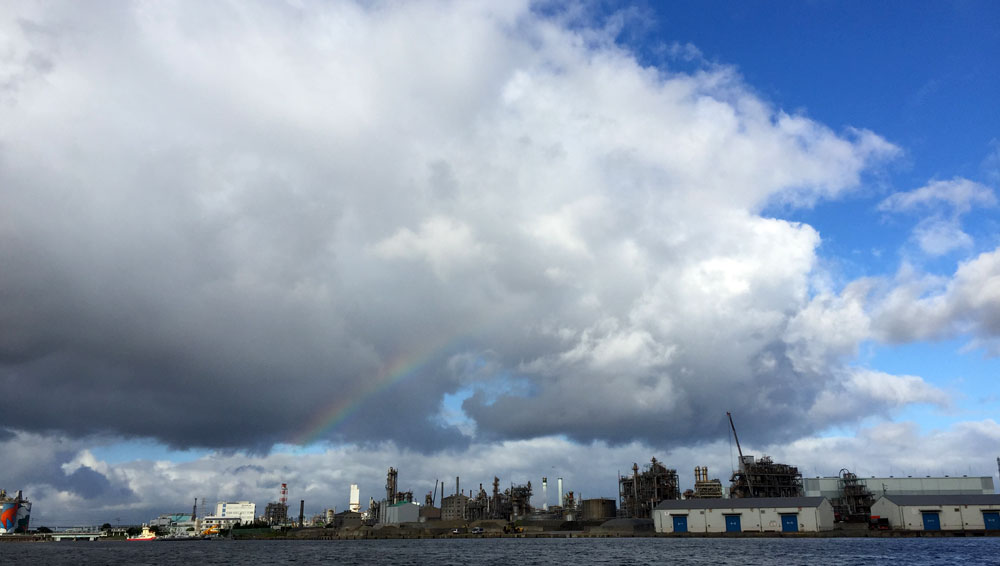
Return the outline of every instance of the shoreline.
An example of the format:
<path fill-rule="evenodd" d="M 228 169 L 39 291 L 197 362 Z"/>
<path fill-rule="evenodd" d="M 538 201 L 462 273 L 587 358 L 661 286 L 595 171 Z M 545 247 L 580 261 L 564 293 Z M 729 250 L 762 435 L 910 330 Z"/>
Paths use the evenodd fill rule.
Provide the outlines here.
<path fill-rule="evenodd" d="M 604 538 L 613 539 L 636 538 L 685 539 L 750 539 L 773 538 L 798 539 L 875 538 L 1000 538 L 1000 531 L 921 531 L 917 530 L 873 531 L 834 530 L 816 533 L 753 532 L 729 533 L 651 533 L 564 531 L 507 534 L 503 533 L 465 534 L 441 534 L 410 532 L 371 532 L 367 531 L 329 532 L 295 532 L 266 536 L 259 535 L 241 536 L 237 535 L 230 539 L 188 541 L 203 543 L 259 540 L 298 541 L 420 540 L 495 539 L 583 539 Z M 0 537 L 0 543 L 60 543 L 47 535 L 13 535 Z M 126 542 L 119 538 L 103 538 L 93 542 Z M 320 531 L 332 531 L 328 529 L 316 529 Z"/>

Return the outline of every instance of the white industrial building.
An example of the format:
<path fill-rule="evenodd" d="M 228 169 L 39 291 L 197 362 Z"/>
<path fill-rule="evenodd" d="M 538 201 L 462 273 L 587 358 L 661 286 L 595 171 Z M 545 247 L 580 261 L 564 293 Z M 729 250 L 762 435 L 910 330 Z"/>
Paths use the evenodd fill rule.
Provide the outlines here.
<path fill-rule="evenodd" d="M 360 512 L 360 497 L 359 486 L 356 484 L 351 484 L 350 489 L 349 510 L 353 512 Z"/>
<path fill-rule="evenodd" d="M 995 493 L 993 476 L 928 477 L 876 477 L 866 478 L 858 476 L 857 483 L 864 485 L 874 496 L 885 495 L 962 495 L 991 494 Z M 841 477 L 836 477 L 803 478 L 804 495 L 808 497 L 826 497 L 832 500 L 841 497 Z"/>
<path fill-rule="evenodd" d="M 248 501 L 241 501 L 237 502 L 218 502 L 216 508 L 215 517 L 229 519 L 235 518 L 242 524 L 248 524 L 253 523 L 255 516 L 256 504 Z"/>
<path fill-rule="evenodd" d="M 778 532 L 814 532 L 834 529 L 834 516 L 832 504 L 824 497 L 793 497 L 784 498 L 691 499 L 662 501 L 653 511 L 654 528 L 656 532 L 665 533 Z"/>
<path fill-rule="evenodd" d="M 386 506 L 382 521 L 383 524 L 396 524 L 412 522 L 419 522 L 419 511 L 420 507 L 417 503 L 409 502 L 401 502 L 399 503 Z"/>
<path fill-rule="evenodd" d="M 976 495 L 888 495 L 880 497 L 871 507 L 871 517 L 887 518 L 892 529 L 934 531 L 977 530 L 1000 530 L 1000 494 L 978 494 Z"/>

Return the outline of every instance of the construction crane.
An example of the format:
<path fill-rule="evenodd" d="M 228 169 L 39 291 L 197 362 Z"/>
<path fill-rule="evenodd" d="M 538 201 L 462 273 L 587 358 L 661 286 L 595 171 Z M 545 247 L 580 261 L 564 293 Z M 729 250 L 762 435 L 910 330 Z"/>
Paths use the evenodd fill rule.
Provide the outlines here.
<path fill-rule="evenodd" d="M 740 458 L 741 465 L 743 461 L 743 455 L 736 431 L 730 411 L 726 413 L 730 423 L 734 438 L 736 442 L 738 451 Z"/>
<path fill-rule="evenodd" d="M 738 451 L 739 455 L 739 468 L 745 472 L 742 476 L 746 479 L 748 492 L 752 494 L 753 492 L 751 484 L 749 470 L 745 469 L 744 458 L 741 447 L 732 417 L 730 412 L 727 412 L 727 416 L 729 420 Z"/>

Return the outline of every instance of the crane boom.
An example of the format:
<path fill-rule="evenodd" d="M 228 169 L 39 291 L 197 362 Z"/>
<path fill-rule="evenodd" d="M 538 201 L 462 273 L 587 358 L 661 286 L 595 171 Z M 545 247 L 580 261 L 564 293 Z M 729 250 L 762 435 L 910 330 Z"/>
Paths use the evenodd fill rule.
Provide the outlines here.
<path fill-rule="evenodd" d="M 743 460 L 743 456 L 741 448 L 734 424 L 733 425 L 733 420 L 730 412 L 727 412 L 727 416 L 728 416 L 731 427 L 737 446 L 740 457 L 741 465 Z"/>
<path fill-rule="evenodd" d="M 746 468 L 743 455 L 731 414 L 730 412 L 727 412 L 734 438 L 735 438 L 740 459 L 739 465 L 740 475 L 746 482 L 748 496 L 753 497 L 754 493 L 750 477 L 750 470 Z M 734 478 L 736 478 L 737 474 L 734 474 Z"/>

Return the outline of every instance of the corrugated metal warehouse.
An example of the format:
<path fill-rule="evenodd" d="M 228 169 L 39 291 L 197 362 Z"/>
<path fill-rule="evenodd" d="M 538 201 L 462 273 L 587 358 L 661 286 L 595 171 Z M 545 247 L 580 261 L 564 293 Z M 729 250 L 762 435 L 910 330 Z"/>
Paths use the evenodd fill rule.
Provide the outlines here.
<path fill-rule="evenodd" d="M 1000 530 L 1000 495 L 992 494 L 979 494 L 977 495 L 889 495 L 881 497 L 872 505 L 871 512 L 873 517 L 887 518 L 892 529 L 932 531 L 979 530 Z"/>
<path fill-rule="evenodd" d="M 825 497 L 788 497 L 782 498 L 691 499 L 663 501 L 655 508 L 653 515 L 655 531 L 663 533 L 770 532 L 813 532 L 834 529 L 833 506 Z"/>
<path fill-rule="evenodd" d="M 993 476 L 932 477 L 876 477 L 866 478 L 858 476 L 858 483 L 865 485 L 870 492 L 876 496 L 883 495 L 958 495 L 995 494 Z M 806 478 L 802 481 L 806 497 L 825 497 L 833 499 L 841 496 L 841 477 L 822 477 L 820 478 Z"/>

